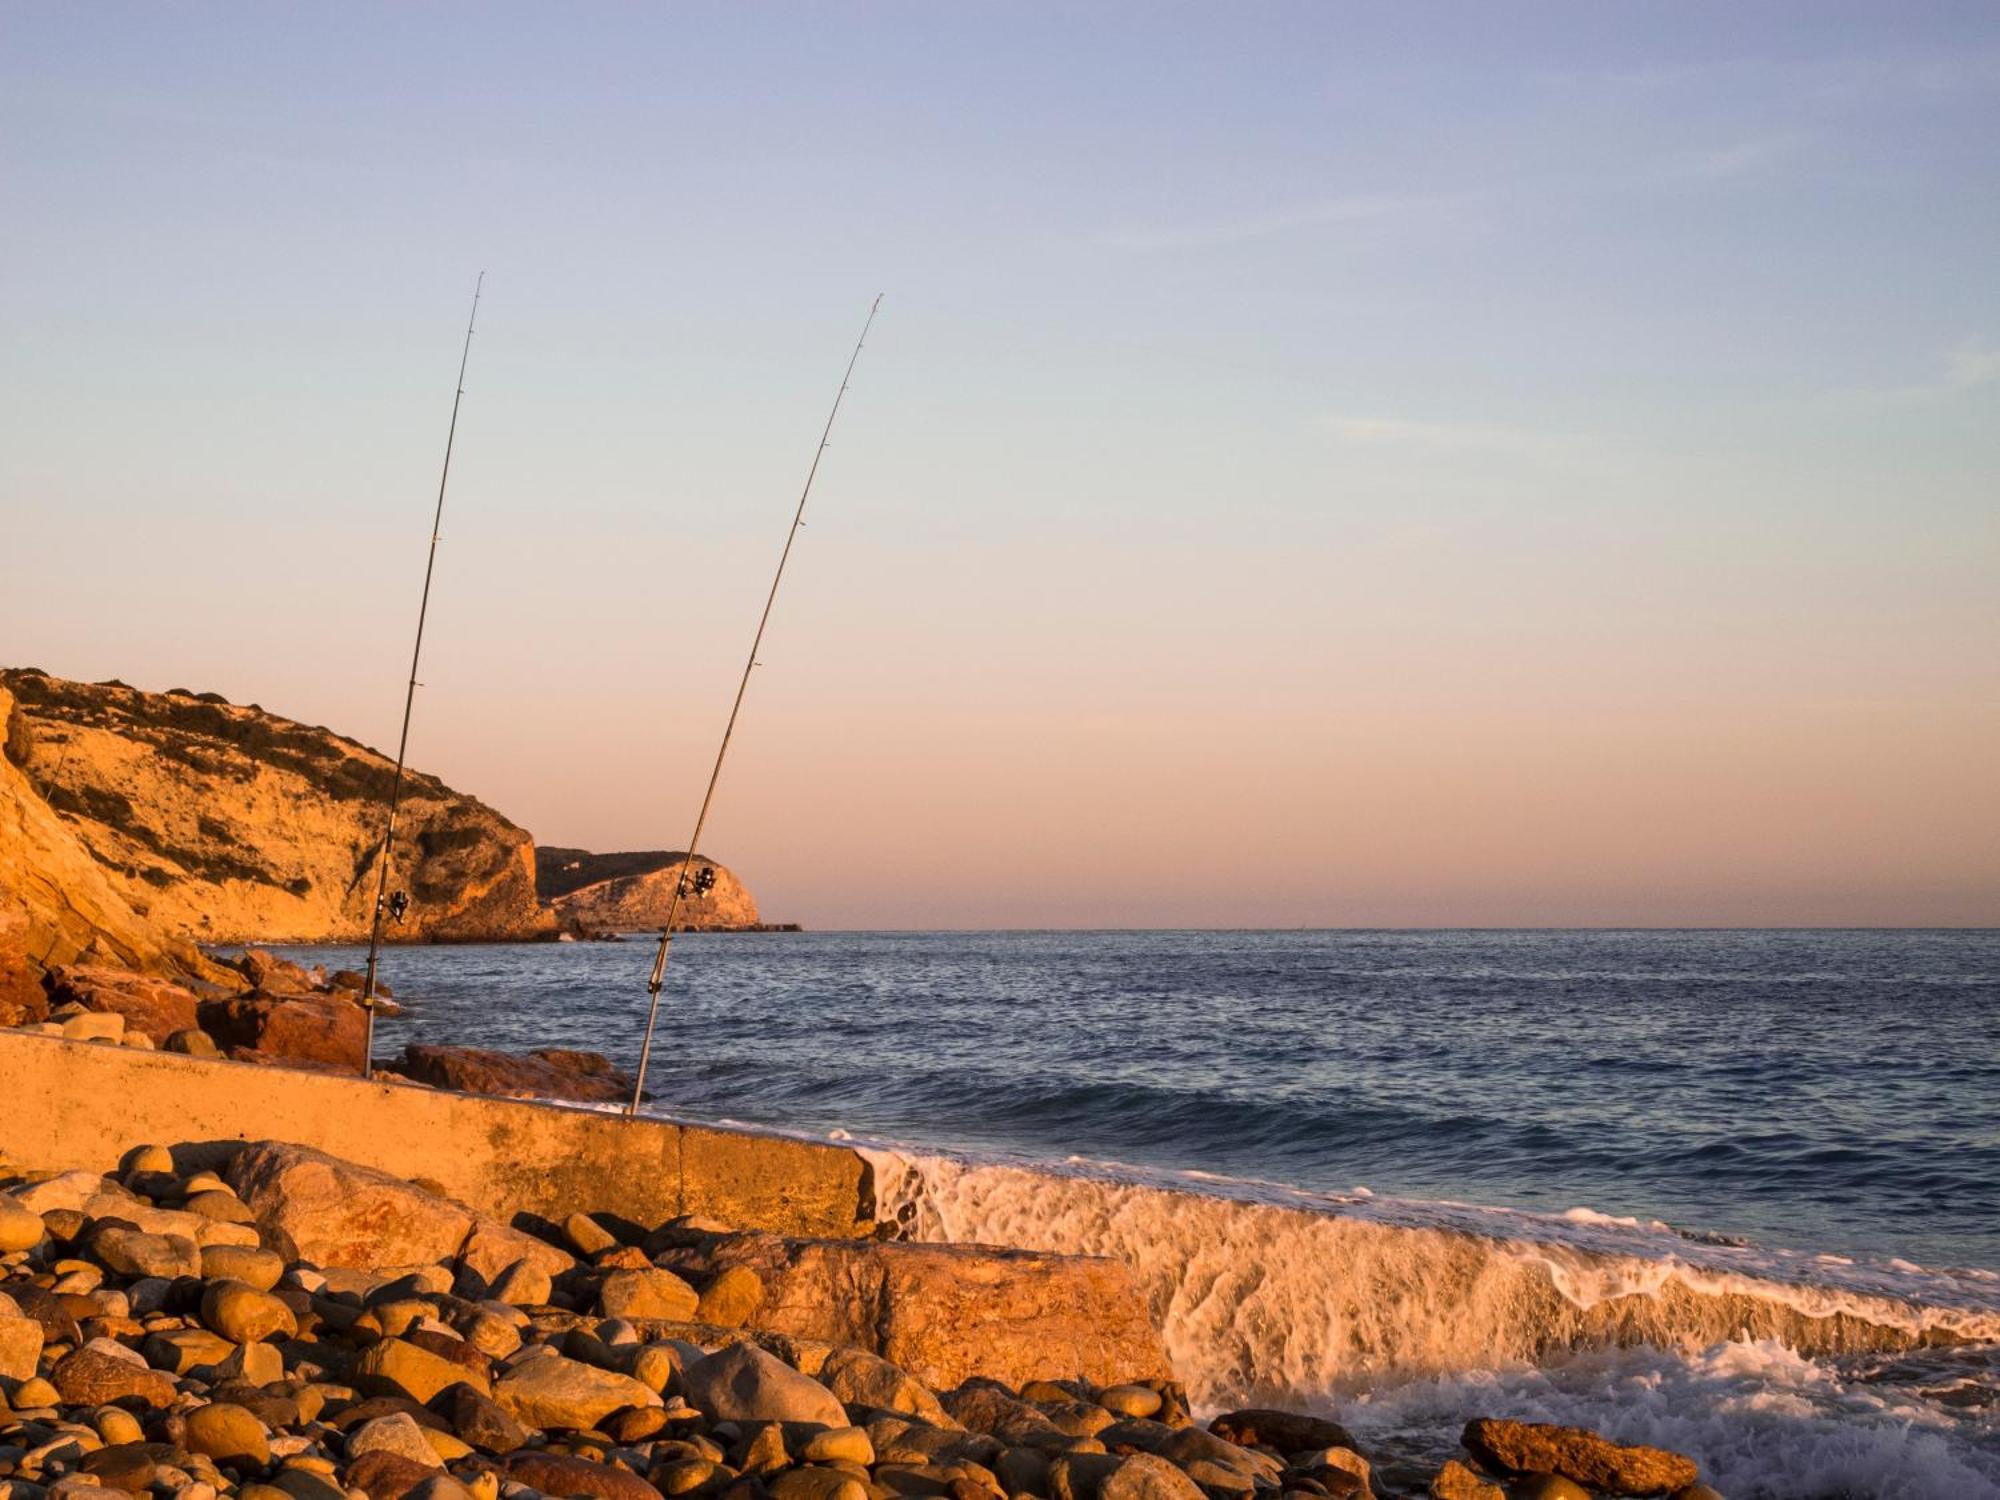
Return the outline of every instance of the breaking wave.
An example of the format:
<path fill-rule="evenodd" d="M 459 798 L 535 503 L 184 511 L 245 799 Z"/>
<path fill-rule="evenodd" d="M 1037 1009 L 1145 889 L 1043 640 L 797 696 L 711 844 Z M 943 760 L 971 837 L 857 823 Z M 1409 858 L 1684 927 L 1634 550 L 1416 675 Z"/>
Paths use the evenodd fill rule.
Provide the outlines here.
<path fill-rule="evenodd" d="M 905 1238 L 934 1242 L 982 1242 L 1114 1257 L 1132 1266 L 1190 1396 L 1203 1408 L 1267 1401 L 1334 1411 L 1414 1466 L 1442 1458 L 1471 1414 L 1569 1421 L 1691 1453 L 1725 1495 L 1800 1500 L 1855 1496 L 1961 1500 L 2000 1495 L 2000 1275 L 1774 1250 L 1580 1209 L 1554 1215 L 1351 1194 L 1325 1194 L 1201 1174 L 1166 1174 L 1075 1160 L 1056 1166 L 872 1148 L 879 1216 Z"/>

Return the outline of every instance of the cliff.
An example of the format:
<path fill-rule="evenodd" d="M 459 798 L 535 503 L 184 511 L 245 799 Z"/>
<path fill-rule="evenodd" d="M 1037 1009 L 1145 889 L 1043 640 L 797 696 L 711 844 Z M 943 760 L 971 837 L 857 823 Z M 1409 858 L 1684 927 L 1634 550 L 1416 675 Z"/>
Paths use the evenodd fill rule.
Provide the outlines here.
<path fill-rule="evenodd" d="M 29 912 L 31 957 L 45 934 L 56 938 L 53 962 L 88 956 L 157 968 L 192 942 L 343 941 L 366 937 L 375 890 L 377 846 L 394 762 L 351 739 L 209 694 L 141 692 L 119 683 L 85 684 L 53 678 L 32 668 L 0 670 L 7 701 L 4 771 L 0 771 L 0 874 L 16 910 Z M 529 834 L 484 805 L 421 773 L 406 772 L 391 885 L 410 892 L 410 912 L 395 938 L 466 941 L 548 936 L 555 922 L 536 899 L 534 850 Z"/>
<path fill-rule="evenodd" d="M 598 855 L 581 849 L 545 847 L 537 855 L 537 890 L 561 920 L 588 928 L 619 931 L 658 929 L 666 923 L 675 885 L 687 857 L 681 851 L 638 851 Z M 699 855 L 693 863 L 696 874 L 705 869 L 714 871 L 714 887 L 704 895 L 690 895 L 682 904 L 676 927 L 683 930 L 739 930 L 760 926 L 755 900 L 732 872 Z"/>

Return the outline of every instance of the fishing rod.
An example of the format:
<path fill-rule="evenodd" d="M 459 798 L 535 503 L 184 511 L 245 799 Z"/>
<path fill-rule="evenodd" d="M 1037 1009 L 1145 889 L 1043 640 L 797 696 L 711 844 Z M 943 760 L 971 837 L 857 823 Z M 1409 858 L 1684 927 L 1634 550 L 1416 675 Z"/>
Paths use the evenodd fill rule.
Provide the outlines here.
<path fill-rule="evenodd" d="M 682 863 L 648 981 L 649 1009 L 629 1114 L 636 1116 L 641 1102 L 675 923 L 690 886 L 699 842 L 719 780 L 760 647 L 813 484 L 858 359 L 883 297 L 877 294 L 848 361 L 802 489 L 759 620 Z"/>
<path fill-rule="evenodd" d="M 478 275 L 458 370 L 417 622 L 398 751 L 382 839 L 377 852 L 378 882 L 362 996 L 366 1027 L 362 1077 L 371 1077 L 378 965 L 385 918 L 393 905 L 396 920 L 400 921 L 408 901 L 400 890 L 392 900 L 388 892 L 392 846 L 400 803 L 418 670 L 457 421 L 464 390 L 464 382 L 484 273 Z"/>

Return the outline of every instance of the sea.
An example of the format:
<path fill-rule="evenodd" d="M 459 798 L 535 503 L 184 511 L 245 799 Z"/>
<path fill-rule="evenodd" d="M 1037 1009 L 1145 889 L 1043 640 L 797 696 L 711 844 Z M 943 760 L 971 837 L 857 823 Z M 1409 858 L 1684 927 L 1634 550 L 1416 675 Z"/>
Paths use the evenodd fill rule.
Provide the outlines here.
<path fill-rule="evenodd" d="M 905 1237 L 1117 1255 L 1132 1265 L 1197 1407 L 1277 1403 L 1338 1416 L 1380 1455 L 1387 1486 L 1450 1454 L 1469 1415 L 1569 1422 L 1688 1453 L 1727 1500 L 1993 1500 L 2000 1495 L 2000 931 L 1589 931 L 697 933 L 676 938 L 648 1083 L 652 1113 L 852 1143 L 875 1162 L 880 1216 Z M 381 971 L 408 1012 L 380 1027 L 380 1056 L 413 1039 L 504 1048 L 585 1047 L 632 1066 L 645 1020 L 651 939 L 624 942 L 390 949 Z M 297 961 L 357 968 L 355 948 L 292 948 Z"/>

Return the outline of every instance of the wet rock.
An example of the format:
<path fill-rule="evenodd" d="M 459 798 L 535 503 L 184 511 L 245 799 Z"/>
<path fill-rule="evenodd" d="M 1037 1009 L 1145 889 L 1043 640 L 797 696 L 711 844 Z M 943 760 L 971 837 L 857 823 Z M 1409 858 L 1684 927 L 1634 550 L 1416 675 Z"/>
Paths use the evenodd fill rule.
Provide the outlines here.
<path fill-rule="evenodd" d="M 633 1083 L 599 1054 L 561 1049 L 540 1049 L 523 1055 L 476 1048 L 409 1043 L 396 1070 L 417 1081 L 461 1092 L 520 1098 L 547 1098 L 583 1102 L 613 1102 L 630 1099 Z"/>
<path fill-rule="evenodd" d="M 1277 1410 L 1263 1409 L 1245 1409 L 1220 1415 L 1210 1422 L 1208 1430 L 1238 1445 L 1267 1447 L 1286 1454 L 1337 1447 L 1356 1449 L 1357 1445 L 1351 1433 L 1340 1424 L 1326 1419 Z"/>
<path fill-rule="evenodd" d="M 1507 1500 L 1505 1493 L 1500 1487 L 1481 1477 L 1460 1461 L 1453 1459 L 1446 1462 L 1431 1481 L 1428 1490 L 1429 1500 Z"/>
<path fill-rule="evenodd" d="M 1511 1485 L 1510 1500 L 1594 1500 L 1592 1493 L 1570 1479 L 1559 1475 L 1547 1473 L 1524 1474 Z"/>
<path fill-rule="evenodd" d="M 495 1384 L 492 1398 L 511 1416 L 530 1427 L 581 1430 L 593 1428 L 604 1418 L 622 1408 L 661 1405 L 661 1397 L 635 1379 L 560 1356 L 548 1356 L 519 1363 Z"/>
<path fill-rule="evenodd" d="M 1692 1459 L 1654 1447 L 1620 1445 L 1584 1428 L 1475 1418 L 1465 1429 L 1461 1439 L 1466 1449 L 1489 1467 L 1508 1472 L 1556 1474 L 1584 1486 L 1623 1496 L 1639 1496 L 1673 1491 L 1695 1483 L 1699 1473 Z"/>
<path fill-rule="evenodd" d="M 634 1474 L 620 1468 L 570 1456 L 536 1452 L 514 1454 L 506 1461 L 507 1476 L 545 1495 L 561 1497 L 590 1497 L 594 1500 L 662 1500 L 660 1491 Z"/>
<path fill-rule="evenodd" d="M 840 1401 L 823 1385 L 793 1369 L 751 1343 L 737 1343 L 693 1363 L 683 1372 L 682 1383 L 684 1399 L 713 1420 L 814 1422 L 827 1426 L 845 1426 L 848 1418 Z"/>

